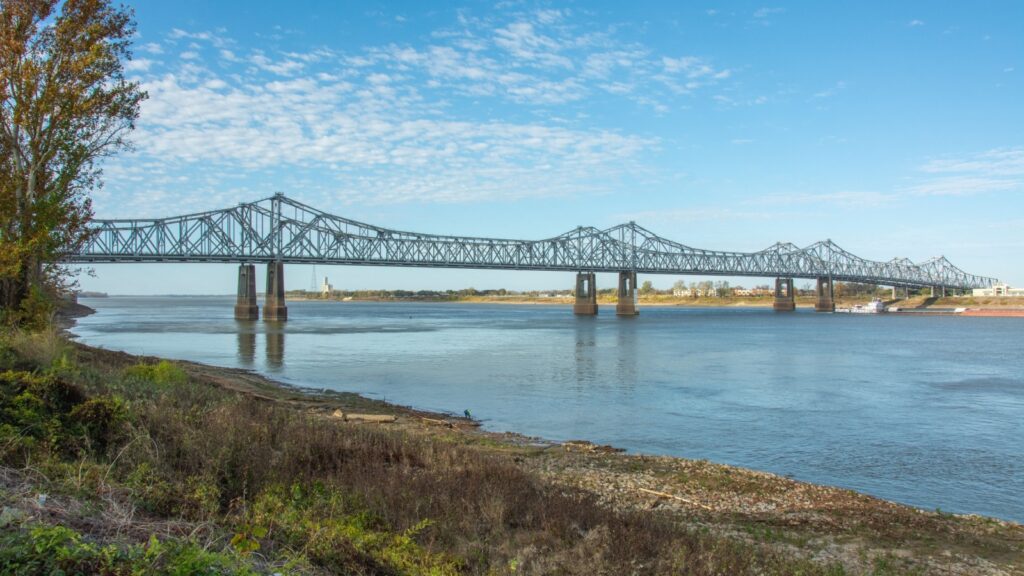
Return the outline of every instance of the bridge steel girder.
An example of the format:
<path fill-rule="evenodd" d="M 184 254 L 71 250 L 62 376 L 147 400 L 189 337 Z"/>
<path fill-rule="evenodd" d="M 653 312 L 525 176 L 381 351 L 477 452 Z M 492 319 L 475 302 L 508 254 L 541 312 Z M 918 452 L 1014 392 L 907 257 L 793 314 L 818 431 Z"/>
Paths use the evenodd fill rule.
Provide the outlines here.
<path fill-rule="evenodd" d="M 942 256 L 918 263 L 898 258 L 883 262 L 859 258 L 827 239 L 803 248 L 780 242 L 758 252 L 735 252 L 698 249 L 665 239 L 631 222 L 603 230 L 584 226 L 545 240 L 522 240 L 438 235 L 392 230 L 332 215 L 278 194 L 273 197 L 225 209 L 161 219 L 94 220 L 90 224 L 90 236 L 77 252 L 66 256 L 70 263 L 167 262 L 284 263 L 557 271 L 623 272 L 654 274 L 816 278 L 885 285 L 961 289 L 991 287 L 997 279 L 965 273 Z"/>

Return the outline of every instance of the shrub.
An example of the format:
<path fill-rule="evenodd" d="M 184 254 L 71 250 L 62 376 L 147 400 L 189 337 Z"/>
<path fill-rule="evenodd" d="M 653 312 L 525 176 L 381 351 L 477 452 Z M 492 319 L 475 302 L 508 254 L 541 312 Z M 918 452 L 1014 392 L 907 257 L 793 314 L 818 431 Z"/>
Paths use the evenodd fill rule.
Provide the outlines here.
<path fill-rule="evenodd" d="M 67 342 L 53 327 L 32 332 L 23 330 L 7 329 L 0 336 L 0 370 L 7 369 L 31 371 L 50 368 L 55 362 L 68 355 L 70 347 Z"/>
<path fill-rule="evenodd" d="M 76 385 L 52 374 L 36 374 L 25 372 L 6 371 L 0 374 L 0 437 L 6 441 L 0 445 L 0 456 L 7 460 L 15 454 L 39 445 L 38 441 L 58 454 L 74 455 L 83 450 L 100 454 L 122 439 L 126 428 L 127 413 L 122 400 L 106 395 L 90 398 Z"/>
<path fill-rule="evenodd" d="M 208 551 L 192 542 L 176 540 L 159 541 L 154 535 L 146 545 L 117 546 L 112 544 L 102 546 L 85 540 L 82 535 L 69 528 L 58 526 L 35 525 L 0 533 L 0 573 L 12 576 L 33 576 L 41 574 L 112 574 L 180 575 L 193 574 L 220 575 L 231 574 L 245 576 L 257 574 L 245 562 L 231 554 Z"/>
<path fill-rule="evenodd" d="M 124 368 L 123 374 L 127 379 L 146 382 L 162 385 L 167 385 L 182 384 L 187 382 L 187 374 L 177 365 L 166 360 L 162 360 L 154 364 L 138 364 Z"/>
<path fill-rule="evenodd" d="M 102 454 L 106 452 L 109 447 L 119 442 L 124 436 L 126 431 L 127 415 L 123 402 L 118 398 L 107 396 L 91 398 L 73 407 L 69 414 L 69 420 L 80 429 L 88 447 L 97 453 Z"/>
<path fill-rule="evenodd" d="M 341 490 L 324 488 L 321 484 L 308 490 L 295 483 L 289 491 L 278 485 L 272 486 L 254 499 L 249 520 L 236 535 L 236 540 L 251 550 L 259 547 L 253 535 L 265 535 L 289 547 L 300 550 L 313 564 L 328 568 L 351 567 L 358 566 L 371 573 L 441 576 L 460 574 L 461 563 L 447 554 L 430 552 L 416 542 L 416 536 L 431 524 L 425 519 L 403 531 L 394 531 L 380 518 L 346 498 Z"/>

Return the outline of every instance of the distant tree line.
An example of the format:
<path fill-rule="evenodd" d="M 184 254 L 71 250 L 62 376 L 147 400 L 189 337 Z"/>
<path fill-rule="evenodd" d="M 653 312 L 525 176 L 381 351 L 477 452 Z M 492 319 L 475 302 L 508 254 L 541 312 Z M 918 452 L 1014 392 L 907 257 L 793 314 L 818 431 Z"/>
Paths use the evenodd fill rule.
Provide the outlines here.
<path fill-rule="evenodd" d="M 297 290 L 289 291 L 289 295 L 306 297 L 396 299 L 457 299 L 469 297 L 520 297 L 533 298 L 574 296 L 574 289 L 517 291 L 503 288 L 479 290 L 473 287 L 456 290 L 332 290 L 329 296 L 318 291 Z M 648 280 L 642 283 L 638 291 L 641 296 L 711 297 L 726 298 L 735 296 L 752 297 L 771 297 L 773 288 L 768 284 L 760 284 L 747 288 L 741 285 L 732 286 L 727 280 L 676 281 L 671 289 L 661 290 L 654 287 L 652 281 Z M 834 289 L 835 297 L 882 296 L 888 294 L 888 289 L 872 284 L 845 282 L 836 282 Z M 815 294 L 814 282 L 804 282 L 797 291 L 800 296 L 810 296 Z M 612 297 L 618 292 L 616 287 L 605 287 L 598 290 L 599 296 Z"/>

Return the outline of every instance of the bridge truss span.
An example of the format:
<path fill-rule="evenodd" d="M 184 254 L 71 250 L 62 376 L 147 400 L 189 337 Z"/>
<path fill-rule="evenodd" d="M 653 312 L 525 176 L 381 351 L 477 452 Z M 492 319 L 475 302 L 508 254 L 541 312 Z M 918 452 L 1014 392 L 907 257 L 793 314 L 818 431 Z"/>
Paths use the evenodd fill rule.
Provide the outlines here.
<path fill-rule="evenodd" d="M 226 209 L 159 219 L 92 220 L 90 239 L 67 260 L 76 263 L 159 262 L 261 262 L 525 270 L 652 273 L 656 274 L 820 278 L 896 286 L 962 289 L 989 287 L 996 279 L 966 273 L 941 256 L 920 263 L 898 258 L 883 262 L 864 259 L 847 252 L 828 239 L 803 248 L 780 242 L 758 252 L 735 252 L 698 249 L 665 239 L 632 222 L 603 230 L 584 226 L 545 240 L 521 240 L 437 235 L 387 229 L 330 214 L 280 195 Z"/>

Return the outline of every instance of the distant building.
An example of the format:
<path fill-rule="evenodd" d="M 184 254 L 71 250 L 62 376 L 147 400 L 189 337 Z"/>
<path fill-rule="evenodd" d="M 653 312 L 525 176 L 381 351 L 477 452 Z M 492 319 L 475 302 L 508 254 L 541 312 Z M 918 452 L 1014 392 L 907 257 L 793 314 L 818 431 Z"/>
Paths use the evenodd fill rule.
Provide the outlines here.
<path fill-rule="evenodd" d="M 714 289 L 704 290 L 697 288 L 675 288 L 673 291 L 673 296 L 678 297 L 706 297 L 717 296 L 717 293 Z"/>
<path fill-rule="evenodd" d="M 743 288 L 735 288 L 732 292 L 734 296 L 751 296 L 755 297 L 762 296 L 768 296 L 773 294 L 774 291 L 760 288 L 747 289 Z"/>
<path fill-rule="evenodd" d="M 329 284 L 328 277 L 325 276 L 322 284 L 320 290 L 321 295 L 326 296 L 330 296 L 333 291 L 333 285 Z"/>
<path fill-rule="evenodd" d="M 1024 297 L 1024 288 L 1013 288 L 1004 283 L 998 283 L 989 288 L 973 289 L 973 296 L 986 296 L 990 297 L 994 296 L 999 297 Z"/>

